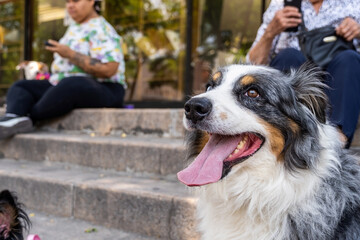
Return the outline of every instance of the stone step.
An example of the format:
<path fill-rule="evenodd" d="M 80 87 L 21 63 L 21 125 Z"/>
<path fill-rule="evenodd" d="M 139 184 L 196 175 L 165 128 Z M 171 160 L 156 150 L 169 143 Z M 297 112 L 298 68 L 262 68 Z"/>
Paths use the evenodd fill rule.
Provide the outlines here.
<path fill-rule="evenodd" d="M 148 237 L 133 233 L 126 232 L 116 229 L 112 228 L 108 228 L 103 226 L 91 223 L 71 217 L 61 217 L 54 215 L 44 213 L 31 209 L 27 209 L 28 214 L 30 215 L 30 219 L 32 223 L 32 226 L 30 230 L 30 234 L 36 234 L 43 240 L 105 240 L 109 239 L 116 240 L 156 240 L 156 238 Z"/>
<path fill-rule="evenodd" d="M 166 240 L 198 239 L 195 227 L 194 212 L 196 200 L 183 185 L 176 181 L 161 179 L 129 176 L 123 173 L 82 167 L 76 165 L 50 162 L 37 162 L 21 160 L 0 159 L 0 183 L 1 189 L 8 189 L 17 192 L 19 198 L 28 208 L 54 215 L 66 217 L 72 217 L 93 223 L 126 231 Z"/>
<path fill-rule="evenodd" d="M 97 135 L 153 135 L 162 137 L 183 138 L 185 130 L 184 130 L 182 122 L 183 114 L 183 109 L 125 109 L 103 108 L 97 108 L 95 109 L 76 109 L 65 116 L 55 119 L 41 122 L 39 126 L 43 130 L 54 132 L 61 131 L 79 131 L 87 133 L 94 133 Z M 360 147 L 360 119 L 357 125 L 357 129 L 354 135 L 352 147 Z M 0 114 L 5 114 L 5 109 L 0 107 Z"/>
<path fill-rule="evenodd" d="M 43 121 L 40 125 L 41 128 L 49 131 L 74 131 L 93 132 L 99 135 L 120 135 L 124 134 L 131 135 L 151 135 L 161 137 L 182 138 L 184 135 L 184 130 L 182 122 L 183 114 L 183 109 L 121 109 L 103 108 L 101 109 L 77 109 L 63 117 L 47 121 Z"/>
<path fill-rule="evenodd" d="M 173 139 L 153 137 L 142 137 L 128 136 L 124 137 L 112 136 L 92 136 L 88 134 L 79 134 L 39 132 L 32 132 L 34 133 L 19 134 L 12 138 L 6 140 L 0 141 L 0 156 L 13 159 L 24 159 L 36 161 L 41 161 L 45 160 L 57 162 L 66 162 L 91 167 L 97 167 L 107 169 L 112 169 L 117 171 L 149 173 L 163 176 L 175 174 L 182 169 L 185 165 L 184 161 L 185 157 L 185 148 L 182 139 Z"/>

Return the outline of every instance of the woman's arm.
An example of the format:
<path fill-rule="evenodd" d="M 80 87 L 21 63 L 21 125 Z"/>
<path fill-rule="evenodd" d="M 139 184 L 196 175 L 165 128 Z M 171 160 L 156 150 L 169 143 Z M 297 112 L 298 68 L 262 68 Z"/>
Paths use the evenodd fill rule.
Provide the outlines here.
<path fill-rule="evenodd" d="M 47 41 L 53 46 L 46 46 L 47 50 L 57 53 L 64 58 L 68 58 L 70 62 L 79 67 L 87 73 L 99 78 L 109 78 L 115 74 L 118 68 L 119 64 L 118 62 L 101 63 L 101 61 L 95 58 L 90 58 L 92 57 L 77 52 L 71 49 L 67 46 L 59 43 L 53 40 Z"/>
<path fill-rule="evenodd" d="M 261 38 L 258 42 L 249 52 L 249 58 L 250 62 L 257 65 L 260 64 L 264 64 L 262 65 L 268 64 L 268 61 L 270 52 L 272 45 L 273 40 L 276 35 L 274 35 L 266 31 L 265 32 Z"/>
<path fill-rule="evenodd" d="M 261 38 L 249 52 L 249 58 L 251 63 L 258 64 L 267 64 L 268 62 L 269 56 L 273 41 L 275 37 L 286 29 L 292 27 L 298 26 L 301 22 L 301 15 L 296 7 L 287 6 L 282 9 L 277 11 L 274 17 L 267 26 L 265 31 Z"/>

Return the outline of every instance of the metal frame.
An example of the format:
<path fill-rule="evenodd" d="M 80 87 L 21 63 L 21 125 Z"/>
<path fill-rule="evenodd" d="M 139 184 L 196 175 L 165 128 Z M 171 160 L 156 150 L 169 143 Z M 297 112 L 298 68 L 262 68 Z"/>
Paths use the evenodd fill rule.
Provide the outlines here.
<path fill-rule="evenodd" d="M 33 0 L 25 0 L 25 4 L 24 21 L 24 60 L 31 60 L 32 58 L 32 49 L 33 29 L 33 10 L 32 12 L 33 6 Z"/>
<path fill-rule="evenodd" d="M 193 1 L 191 0 L 187 0 L 186 3 L 187 12 L 186 15 L 186 55 L 185 59 L 184 84 L 184 95 L 185 97 L 184 102 L 188 99 L 192 92 L 193 81 L 193 77 L 192 56 L 192 34 L 193 12 Z"/>

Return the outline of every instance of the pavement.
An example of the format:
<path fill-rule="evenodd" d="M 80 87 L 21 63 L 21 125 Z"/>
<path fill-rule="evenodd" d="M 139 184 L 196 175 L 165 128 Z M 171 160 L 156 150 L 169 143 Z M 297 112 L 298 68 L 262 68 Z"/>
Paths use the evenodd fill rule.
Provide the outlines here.
<path fill-rule="evenodd" d="M 27 210 L 27 212 L 32 222 L 32 227 L 29 234 L 37 234 L 43 240 L 111 240 L 156 240 L 153 238 L 145 237 L 131 233 L 124 232 L 117 229 L 108 228 L 87 222 L 71 218 L 60 217 L 52 215 L 45 214 L 37 211 Z"/>

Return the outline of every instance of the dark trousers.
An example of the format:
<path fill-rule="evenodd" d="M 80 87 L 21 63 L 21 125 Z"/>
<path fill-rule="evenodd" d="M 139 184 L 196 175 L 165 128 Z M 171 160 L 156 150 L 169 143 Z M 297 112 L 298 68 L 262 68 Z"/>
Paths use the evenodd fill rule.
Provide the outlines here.
<path fill-rule="evenodd" d="M 7 94 L 7 107 L 6 112 L 16 114 L 22 116 L 29 116 L 34 121 L 46 119 L 61 116 L 76 108 L 90 108 L 113 107 L 122 107 L 125 91 L 122 85 L 117 83 L 101 83 L 91 78 L 83 77 L 68 77 L 63 79 L 55 86 L 51 85 L 48 81 L 42 80 L 21 80 L 14 83 L 9 90 Z"/>
<path fill-rule="evenodd" d="M 335 56 L 325 69 L 329 74 L 325 80 L 329 87 L 326 91 L 330 102 L 329 120 L 334 124 L 340 127 L 348 139 L 348 146 L 350 145 L 356 128 L 359 117 L 360 105 L 360 55 L 358 52 L 351 50 L 346 50 Z M 282 51 L 271 61 L 270 66 L 271 66 L 285 72 L 289 71 L 290 68 L 297 68 L 306 61 L 306 60 L 302 53 L 295 49 L 289 48 Z"/>

